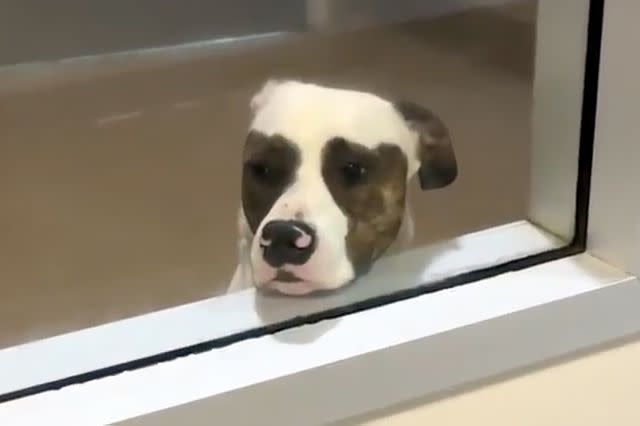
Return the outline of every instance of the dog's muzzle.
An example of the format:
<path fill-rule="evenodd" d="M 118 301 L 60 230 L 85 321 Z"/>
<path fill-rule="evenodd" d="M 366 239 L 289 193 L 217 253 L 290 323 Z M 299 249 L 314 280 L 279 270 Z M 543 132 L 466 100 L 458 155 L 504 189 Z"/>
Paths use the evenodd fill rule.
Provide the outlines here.
<path fill-rule="evenodd" d="M 285 265 L 302 265 L 307 262 L 315 250 L 317 241 L 316 234 L 314 230 L 307 224 L 301 221 L 293 220 L 274 220 L 267 223 L 263 228 L 260 240 L 260 245 L 263 257 L 266 263 L 275 268 L 279 268 Z"/>

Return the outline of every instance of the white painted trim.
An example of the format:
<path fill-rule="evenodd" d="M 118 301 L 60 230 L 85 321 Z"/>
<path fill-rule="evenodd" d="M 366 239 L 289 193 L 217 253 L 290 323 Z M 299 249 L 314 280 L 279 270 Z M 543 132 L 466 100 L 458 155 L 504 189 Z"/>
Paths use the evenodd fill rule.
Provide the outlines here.
<path fill-rule="evenodd" d="M 525 221 L 521 221 L 461 236 L 457 238 L 381 259 L 367 276 L 355 285 L 338 292 L 321 297 L 296 299 L 294 303 L 290 298 L 260 295 L 252 289 L 159 311 L 136 317 L 0 350 L 0 395 L 9 392 L 172 350 L 300 316 L 319 312 L 425 283 L 434 282 L 443 278 L 559 247 L 564 243 Z M 46 354 L 47 362 L 43 363 L 43 354 Z"/>
<path fill-rule="evenodd" d="M 534 223 L 567 240 L 571 240 L 574 232 L 576 181 L 578 173 L 578 152 L 580 140 L 580 128 L 582 108 L 589 0 L 575 0 L 568 2 L 560 2 L 552 0 L 539 0 L 537 17 L 535 70 L 532 115 L 531 183 L 529 217 Z"/>
<path fill-rule="evenodd" d="M 274 32 L 240 37 L 219 38 L 171 46 L 141 49 L 96 55 L 90 55 L 68 58 L 49 63 L 34 62 L 0 67 L 0 95 L 37 89 L 44 89 L 69 82 L 86 80 L 149 69 L 179 64 L 214 55 L 221 55 L 231 51 L 236 55 L 244 53 L 249 55 L 257 49 L 275 45 L 290 34 L 283 32 Z"/>
<path fill-rule="evenodd" d="M 591 193 L 588 245 L 595 255 L 620 268 L 636 275 L 640 275 L 640 107 L 640 85 L 636 82 L 640 72 L 640 55 L 631 53 L 629 46 L 640 39 L 640 29 L 636 19 L 640 14 L 640 1 L 617 2 L 610 0 L 605 3 L 605 20 L 601 59 L 599 93 Z"/>
<path fill-rule="evenodd" d="M 640 311 L 636 308 L 640 295 L 640 282 L 588 255 L 584 254 L 551 262 L 535 267 L 339 318 L 288 330 L 279 334 L 248 340 L 223 348 L 102 379 L 6 403 L 0 406 L 0 424 L 109 424 L 130 419 L 130 425 L 212 424 L 243 424 L 312 425 L 345 418 L 412 398 L 436 393 L 470 381 L 477 380 L 640 331 Z"/>

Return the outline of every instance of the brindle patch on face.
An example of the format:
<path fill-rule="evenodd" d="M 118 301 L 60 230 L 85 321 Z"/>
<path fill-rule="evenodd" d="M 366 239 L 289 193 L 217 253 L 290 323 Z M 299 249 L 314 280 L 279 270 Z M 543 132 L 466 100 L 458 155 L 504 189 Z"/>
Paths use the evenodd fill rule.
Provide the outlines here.
<path fill-rule="evenodd" d="M 250 229 L 255 234 L 261 222 L 268 213 L 276 201 L 288 186 L 293 182 L 297 170 L 300 164 L 300 153 L 297 147 L 287 139 L 278 135 L 268 136 L 256 131 L 251 131 L 246 139 L 243 156 L 242 189 L 242 199 L 243 209 Z"/>
<path fill-rule="evenodd" d="M 397 145 L 381 143 L 374 150 L 338 137 L 328 142 L 323 152 L 322 165 L 322 176 L 334 200 L 348 218 L 348 233 L 346 237 L 347 253 L 357 274 L 361 274 L 389 247 L 396 237 L 401 226 L 405 205 L 407 169 L 407 158 Z"/>

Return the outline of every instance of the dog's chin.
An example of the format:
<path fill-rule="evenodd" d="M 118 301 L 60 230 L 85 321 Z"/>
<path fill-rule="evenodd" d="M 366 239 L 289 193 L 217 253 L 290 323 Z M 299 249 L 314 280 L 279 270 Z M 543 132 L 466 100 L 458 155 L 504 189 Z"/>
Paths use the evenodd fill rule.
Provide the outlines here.
<path fill-rule="evenodd" d="M 282 269 L 275 271 L 270 271 L 269 276 L 261 279 L 254 275 L 257 288 L 290 296 L 302 296 L 328 289 L 327 286 L 320 282 L 308 279 L 305 277 Z"/>
<path fill-rule="evenodd" d="M 339 288 L 345 285 L 349 282 L 342 279 L 328 281 L 322 279 L 315 274 L 311 274 L 309 270 L 302 270 L 293 268 L 275 270 L 259 266 L 252 269 L 254 286 L 258 289 L 269 292 L 273 292 L 290 296 L 303 296 L 315 293 L 325 293 Z"/>
<path fill-rule="evenodd" d="M 322 289 L 316 285 L 316 284 L 304 281 L 279 281 L 275 280 L 267 283 L 262 286 L 267 289 L 289 296 L 304 296 L 318 291 Z"/>

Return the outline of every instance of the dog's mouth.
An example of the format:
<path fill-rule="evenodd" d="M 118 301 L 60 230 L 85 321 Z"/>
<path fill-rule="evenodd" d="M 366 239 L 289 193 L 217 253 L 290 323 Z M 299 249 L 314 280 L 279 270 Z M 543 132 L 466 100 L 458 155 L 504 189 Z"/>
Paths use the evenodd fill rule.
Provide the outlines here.
<path fill-rule="evenodd" d="M 266 289 L 275 291 L 286 295 L 295 296 L 303 296 L 317 291 L 322 288 L 315 283 L 311 282 L 299 277 L 291 272 L 284 270 L 277 270 L 273 279 L 265 283 L 262 287 Z"/>
<path fill-rule="evenodd" d="M 278 281 L 284 283 L 293 283 L 301 282 L 305 281 L 293 273 L 282 269 L 278 269 L 275 276 L 272 281 Z"/>

